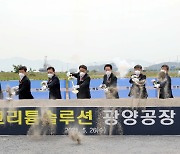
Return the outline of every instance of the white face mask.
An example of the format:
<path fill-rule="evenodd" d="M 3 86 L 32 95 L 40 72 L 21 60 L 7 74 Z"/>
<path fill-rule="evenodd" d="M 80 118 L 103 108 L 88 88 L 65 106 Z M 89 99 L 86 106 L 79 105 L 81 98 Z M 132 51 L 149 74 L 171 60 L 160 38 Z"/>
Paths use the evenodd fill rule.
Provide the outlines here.
<path fill-rule="evenodd" d="M 141 71 L 137 70 L 133 72 L 137 75 L 140 75 Z"/>
<path fill-rule="evenodd" d="M 22 80 L 25 75 L 23 73 L 19 73 L 20 80 Z"/>
<path fill-rule="evenodd" d="M 84 72 L 80 72 L 80 77 L 82 77 L 86 74 Z"/>
<path fill-rule="evenodd" d="M 166 73 L 166 71 L 162 69 L 159 71 L 162 72 Z"/>
<path fill-rule="evenodd" d="M 54 74 L 50 74 L 50 72 L 47 76 L 49 77 L 47 78 L 51 78 L 55 75 Z"/>
<path fill-rule="evenodd" d="M 106 75 L 109 76 L 110 76 L 111 72 L 112 71 L 106 71 Z"/>

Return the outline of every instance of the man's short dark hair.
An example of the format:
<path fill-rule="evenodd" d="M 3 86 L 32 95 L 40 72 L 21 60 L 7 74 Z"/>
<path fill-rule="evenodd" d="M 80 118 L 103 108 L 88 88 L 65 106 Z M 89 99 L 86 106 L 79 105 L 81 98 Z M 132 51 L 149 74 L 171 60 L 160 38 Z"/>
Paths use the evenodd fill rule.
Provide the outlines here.
<path fill-rule="evenodd" d="M 82 68 L 86 70 L 87 70 L 87 66 L 83 65 L 81 65 L 80 64 L 79 69 Z"/>
<path fill-rule="evenodd" d="M 111 71 L 112 69 L 112 65 L 110 64 L 106 64 L 104 67 L 104 71 L 106 67 L 110 67 Z"/>
<path fill-rule="evenodd" d="M 142 69 L 142 66 L 140 65 L 136 65 L 135 64 L 134 69 Z"/>
<path fill-rule="evenodd" d="M 25 66 L 21 66 L 20 65 L 19 70 L 24 70 L 26 72 L 27 71 L 27 67 Z"/>
<path fill-rule="evenodd" d="M 49 67 L 48 66 L 47 71 L 51 69 L 54 71 L 52 72 L 55 72 L 55 68 L 53 67 Z"/>
<path fill-rule="evenodd" d="M 169 70 L 169 66 L 165 64 L 161 66 L 161 68 L 166 67 L 167 70 Z"/>

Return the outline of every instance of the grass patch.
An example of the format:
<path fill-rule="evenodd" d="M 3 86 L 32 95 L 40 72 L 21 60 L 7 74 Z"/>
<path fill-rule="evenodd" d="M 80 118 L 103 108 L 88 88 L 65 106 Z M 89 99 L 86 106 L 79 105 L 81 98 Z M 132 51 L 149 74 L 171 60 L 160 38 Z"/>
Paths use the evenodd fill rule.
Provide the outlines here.
<path fill-rule="evenodd" d="M 2 81 L 15 80 L 19 80 L 19 78 L 18 73 L 10 72 L 0 72 L 0 80 Z M 27 75 L 30 78 L 28 79 L 35 80 L 47 80 L 47 73 L 33 72 L 28 72 Z M 103 78 L 104 73 L 99 73 L 89 72 L 89 74 L 92 79 Z M 144 72 L 144 74 L 148 77 L 152 77 L 156 78 L 158 73 L 159 72 L 155 72 L 151 71 L 153 72 Z M 65 72 L 57 72 L 56 75 L 61 79 L 67 79 L 66 74 Z M 169 73 L 171 77 L 179 77 L 177 72 L 171 72 Z M 130 72 L 124 77 L 129 78 L 132 73 Z M 118 75 L 118 73 L 115 74 Z"/>

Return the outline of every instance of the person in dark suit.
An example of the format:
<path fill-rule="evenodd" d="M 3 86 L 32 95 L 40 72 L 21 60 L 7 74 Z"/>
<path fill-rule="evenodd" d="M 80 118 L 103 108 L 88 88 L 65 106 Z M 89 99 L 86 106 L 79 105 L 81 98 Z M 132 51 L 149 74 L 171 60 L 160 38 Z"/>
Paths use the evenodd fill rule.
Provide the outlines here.
<path fill-rule="evenodd" d="M 60 86 L 60 82 L 59 78 L 55 75 L 55 71 L 54 67 L 48 67 L 47 69 L 48 77 L 47 88 L 49 88 L 49 99 L 59 99 L 63 98 L 61 96 Z"/>
<path fill-rule="evenodd" d="M 0 85 L 0 99 L 3 99 L 3 93 L 1 87 L 1 83 Z"/>
<path fill-rule="evenodd" d="M 103 78 L 103 82 L 101 86 L 100 84 L 100 88 L 104 89 L 105 93 L 107 99 L 118 99 L 119 97 L 118 91 L 117 88 L 117 78 L 112 72 L 112 65 L 110 64 L 106 64 L 104 67 L 104 69 L 106 73 Z"/>
<path fill-rule="evenodd" d="M 90 88 L 90 82 L 91 78 L 90 77 L 87 73 L 87 67 L 84 65 L 80 65 L 79 68 L 79 72 L 77 73 L 70 73 L 70 75 L 71 75 L 76 78 L 77 78 L 77 86 L 76 84 L 73 88 L 78 90 L 79 92 L 77 94 L 77 99 L 90 99 L 91 97 L 90 90 L 89 86 Z"/>
<path fill-rule="evenodd" d="M 173 96 L 171 86 L 171 78 L 168 73 L 169 71 L 169 66 L 167 65 L 162 65 L 161 70 L 158 75 L 158 79 L 157 82 L 154 82 L 154 87 L 158 89 L 159 89 L 159 98 L 162 99 L 173 98 Z"/>
<path fill-rule="evenodd" d="M 134 74 L 132 74 L 130 79 L 129 82 L 131 84 L 132 84 L 130 91 L 128 96 L 131 97 L 143 99 L 146 99 L 148 96 L 147 91 L 145 86 L 146 80 L 146 75 L 145 75 L 141 73 L 142 71 L 142 66 L 140 65 L 136 65 L 134 68 Z"/>
<path fill-rule="evenodd" d="M 33 99 L 33 97 L 31 93 L 31 83 L 29 79 L 26 75 L 27 68 L 25 67 L 27 66 L 21 66 L 19 69 L 19 78 L 20 76 L 19 84 L 19 88 L 17 92 L 16 91 L 16 95 L 19 95 L 19 99 Z"/>

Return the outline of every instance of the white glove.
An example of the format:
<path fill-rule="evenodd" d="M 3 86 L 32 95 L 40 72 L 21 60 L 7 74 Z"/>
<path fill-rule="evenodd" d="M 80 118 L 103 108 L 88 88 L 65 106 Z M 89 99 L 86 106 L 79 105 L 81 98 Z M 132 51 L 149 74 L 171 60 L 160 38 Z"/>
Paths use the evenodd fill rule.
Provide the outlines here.
<path fill-rule="evenodd" d="M 154 84 L 154 88 L 159 88 L 160 86 L 160 84 Z"/>
<path fill-rule="evenodd" d="M 105 84 L 102 84 L 98 87 L 102 89 L 106 88 L 106 85 Z"/>
<path fill-rule="evenodd" d="M 43 91 L 45 91 L 49 88 L 46 86 L 42 86 L 41 89 Z"/>
<path fill-rule="evenodd" d="M 133 78 L 132 81 L 136 83 L 140 81 L 139 80 L 138 78 Z"/>
<path fill-rule="evenodd" d="M 67 77 L 69 77 L 73 75 L 69 72 L 67 72 L 66 76 L 67 74 Z"/>
<path fill-rule="evenodd" d="M 42 81 L 41 84 L 41 90 L 43 91 L 47 90 L 47 81 Z"/>
<path fill-rule="evenodd" d="M 47 81 L 42 81 L 41 84 L 41 86 L 47 86 Z"/>
<path fill-rule="evenodd" d="M 16 86 L 11 88 L 11 93 L 12 95 L 16 95 L 16 93 L 19 89 L 19 86 Z"/>
<path fill-rule="evenodd" d="M 68 80 L 72 80 L 74 78 L 70 72 L 66 72 L 68 73 L 66 74 L 68 78 Z"/>
<path fill-rule="evenodd" d="M 78 85 L 73 86 L 74 89 L 77 89 L 81 86 Z"/>
<path fill-rule="evenodd" d="M 131 79 L 135 78 L 139 78 L 138 77 L 137 75 L 131 75 Z"/>
<path fill-rule="evenodd" d="M 108 88 L 104 88 L 104 92 L 108 93 L 107 92 L 110 90 Z"/>

